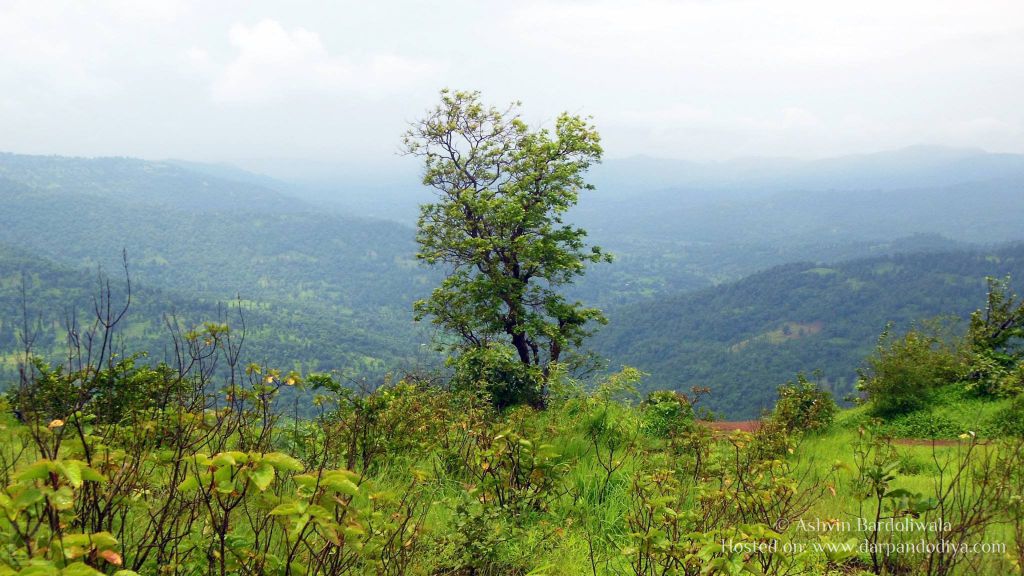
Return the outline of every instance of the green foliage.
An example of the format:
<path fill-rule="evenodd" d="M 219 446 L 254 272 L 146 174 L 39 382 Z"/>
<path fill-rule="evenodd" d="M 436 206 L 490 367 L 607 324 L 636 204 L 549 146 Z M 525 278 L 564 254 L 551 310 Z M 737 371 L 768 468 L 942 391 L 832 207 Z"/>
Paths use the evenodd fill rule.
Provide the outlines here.
<path fill-rule="evenodd" d="M 823 390 L 818 382 L 811 382 L 802 374 L 798 374 L 796 380 L 788 382 L 778 388 L 778 399 L 770 419 L 780 424 L 787 434 L 798 432 L 818 432 L 828 428 L 834 420 L 838 408 L 830 392 Z"/>
<path fill-rule="evenodd" d="M 987 279 L 988 289 L 986 308 L 973 313 L 968 331 L 968 342 L 974 349 L 995 351 L 1006 355 L 1011 360 L 1024 356 L 1024 350 L 1015 350 L 1016 339 L 1024 338 L 1024 302 L 1020 302 L 1018 297 L 1010 291 L 1010 277 L 1000 280 L 989 276 Z"/>
<path fill-rule="evenodd" d="M 268 364 L 304 371 L 339 371 L 341 378 L 377 383 L 389 369 L 433 363 L 418 345 L 423 340 L 407 321 L 409 305 L 440 280 L 440 275 L 416 266 L 413 228 L 377 220 L 365 220 L 314 209 L 274 191 L 275 182 L 247 180 L 243 173 L 208 174 L 194 167 L 140 160 L 33 157 L 1 154 L 0 211 L 17 215 L 0 232 L 0 376 L 14 378 L 21 322 L 19 285 L 25 280 L 30 319 L 43 316 L 35 351 L 53 362 L 62 358 L 64 311 L 91 311 L 96 266 L 116 270 L 121 249 L 128 246 L 133 273 L 138 281 L 122 341 L 129 350 L 150 350 L 160 360 L 167 328 L 162 315 L 173 309 L 184 331 L 208 321 L 224 321 L 217 304 L 242 294 L 249 351 Z M 851 391 L 857 365 L 886 321 L 893 320 L 901 331 L 913 319 L 949 312 L 966 318 L 975 307 L 983 276 L 1021 275 L 1020 246 L 972 252 L 921 253 L 958 249 L 957 243 L 934 235 L 879 241 L 895 228 L 872 217 L 848 229 L 849 238 L 826 242 L 804 228 L 794 209 L 814 211 L 819 203 L 767 208 L 793 225 L 779 226 L 747 221 L 741 226 L 717 212 L 670 211 L 671 201 L 644 204 L 629 195 L 592 194 L 572 216 L 573 223 L 603 236 L 591 240 L 617 252 L 619 265 L 590 267 L 586 281 L 565 287 L 565 297 L 599 305 L 617 321 L 596 338 L 615 365 L 636 364 L 651 372 L 647 387 L 685 390 L 696 383 L 716 389 L 707 405 L 731 418 L 755 417 L 771 405 L 774 388 L 747 384 L 782 382 L 800 370 L 823 369 L 837 398 Z M 728 282 L 773 265 L 800 260 L 831 262 L 872 255 L 872 259 L 829 265 L 830 275 L 818 264 L 788 264 L 734 284 Z M 925 223 L 921 209 L 948 211 L 947 204 L 928 200 L 903 213 Z M 768 236 L 778 241 L 796 232 L 806 244 L 764 244 Z M 941 191 L 951 203 L 979 193 L 975 184 L 969 193 Z M 857 233 L 864 225 L 877 226 L 868 243 Z M 1006 202 L 999 202 L 998 226 L 1006 226 Z M 949 233 L 964 233 L 958 211 Z M 747 215 L 750 206 L 740 202 L 733 208 Z M 988 193 L 1005 194 L 998 184 L 990 185 Z M 814 322 L 822 322 L 821 332 L 810 334 Z M 972 223 L 985 234 L 992 225 Z M 681 293 L 716 285 L 705 293 Z M 240 329 L 230 305 L 230 324 Z M 908 254 L 878 258 L 879 252 Z M 788 340 L 776 338 L 789 327 Z M 639 214 L 658 214 L 655 222 Z"/>
<path fill-rule="evenodd" d="M 853 413 L 844 414 L 843 426 L 849 429 L 855 429 L 859 426 L 871 426 L 877 434 L 895 438 L 954 440 L 964 433 L 973 431 L 979 438 L 996 439 L 1004 436 L 1002 418 L 1011 403 L 1010 399 L 997 399 L 979 395 L 965 388 L 962 382 L 954 382 L 932 392 L 930 404 L 922 409 L 900 415 L 886 417 L 877 424 L 871 424 L 874 419 L 870 405 L 859 408 Z"/>
<path fill-rule="evenodd" d="M 522 568 L 502 556 L 503 544 L 509 539 L 521 534 L 515 534 L 516 526 L 509 523 L 507 517 L 503 515 L 500 507 L 470 498 L 461 498 L 455 506 L 453 527 L 454 531 L 450 539 L 449 563 L 469 569 L 471 573 L 479 571 L 484 574 L 510 572 Z"/>
<path fill-rule="evenodd" d="M 928 439 L 935 438 L 955 438 L 960 434 L 969 429 L 979 433 L 984 433 L 980 425 L 966 425 L 959 421 L 925 410 L 920 410 L 904 414 L 887 419 L 883 427 L 886 433 L 895 437 Z"/>
<path fill-rule="evenodd" d="M 111 358 L 109 365 L 98 370 L 88 367 L 67 373 L 64 366 L 50 367 L 40 358 L 33 358 L 33 368 L 36 374 L 32 387 L 11 388 L 7 394 L 11 406 L 24 417 L 46 421 L 64 417 L 86 405 L 91 416 L 101 423 L 116 423 L 128 412 L 155 409 L 178 397 L 180 382 L 176 379 L 170 366 L 162 363 L 152 366 L 140 365 L 136 363 L 143 355 L 135 355 L 127 358 Z"/>
<path fill-rule="evenodd" d="M 418 258 L 429 264 L 446 266 L 446 277 L 429 298 L 415 303 L 416 319 L 428 317 L 458 340 L 460 351 L 504 345 L 510 347 L 524 366 L 539 369 L 540 382 L 533 386 L 506 385 L 497 399 L 518 402 L 543 400 L 530 388 L 542 388 L 551 365 L 558 363 L 589 334 L 588 323 L 605 321 L 599 310 L 569 301 L 559 290 L 582 274 L 586 264 L 610 259 L 597 247 L 585 247 L 585 230 L 563 223 L 564 214 L 577 203 L 579 192 L 593 188 L 583 180 L 583 173 L 602 156 L 598 132 L 582 118 L 560 114 L 553 129 L 532 130 L 520 119 L 515 104 L 506 111 L 482 105 L 478 92 L 441 92 L 441 103 L 407 132 L 403 141 L 407 153 L 424 158 L 423 183 L 439 192 L 438 202 L 422 205 L 417 234 Z"/>
<path fill-rule="evenodd" d="M 984 310 L 976 310 L 971 316 L 966 338 L 970 355 L 964 372 L 970 388 L 985 394 L 996 396 L 1011 397 L 1024 391 L 1024 348 L 1021 344 L 1024 337 L 1024 303 L 1010 290 L 1010 278 L 999 280 L 989 276 L 986 306 Z"/>
<path fill-rule="evenodd" d="M 1024 393 L 1012 399 L 1010 403 L 996 416 L 996 425 L 1002 434 L 1024 438 Z"/>
<path fill-rule="evenodd" d="M 451 382 L 455 389 L 470 393 L 485 395 L 499 409 L 522 403 L 534 405 L 540 403 L 542 391 L 541 386 L 542 379 L 539 368 L 523 364 L 515 355 L 514 350 L 502 345 L 489 344 L 485 346 L 467 348 L 461 355 L 450 358 L 448 363 L 454 370 Z"/>
<path fill-rule="evenodd" d="M 413 362 L 420 338 L 408 322 L 408 310 L 416 296 L 433 280 L 433 274 L 416 265 L 412 228 L 385 221 L 362 219 L 312 207 L 264 186 L 215 177 L 165 163 L 126 159 L 94 159 L 0 155 L 0 212 L 20 215 L 0 231 L 0 377 L 17 378 L 10 355 L 18 351 L 23 326 L 21 284 L 25 284 L 29 324 L 35 334 L 35 351 L 52 362 L 62 359 L 64 324 L 76 314 L 92 312 L 98 270 L 117 271 L 123 249 L 128 249 L 133 279 L 133 309 L 124 320 L 123 343 L 130 350 L 150 350 L 159 359 L 168 331 L 167 313 L 186 330 L 228 316 L 238 329 L 237 308 L 245 313 L 248 349 L 257 357 L 281 367 L 343 372 L 347 377 L 380 379 L 389 367 Z M 114 277 L 110 286 L 123 292 L 124 284 Z M 78 317 L 82 329 L 90 323 Z"/>
<path fill-rule="evenodd" d="M 671 392 L 652 393 L 636 406 L 642 373 L 632 367 L 600 380 L 592 391 L 567 377 L 562 365 L 522 363 L 514 346 L 496 340 L 455 357 L 453 380 L 425 371 L 361 390 L 342 384 L 344 375 L 320 372 L 306 375 L 247 362 L 238 332 L 219 323 L 195 322 L 196 330 L 173 329 L 165 363 L 147 363 L 144 355 L 124 354 L 111 317 L 99 314 L 94 328 L 72 333 L 57 365 L 27 352 L 15 360 L 21 380 L 9 397 L 13 418 L 0 417 L 0 574 L 263 574 L 508 575 L 517 574 L 837 574 L 870 566 L 875 573 L 1008 573 L 1017 559 L 993 555 L 959 568 L 952 559 L 917 553 L 889 559 L 843 550 L 785 550 L 772 545 L 805 542 L 809 536 L 792 527 L 796 520 L 815 517 L 950 518 L 954 524 L 945 536 L 961 544 L 997 534 L 1024 551 L 1020 496 L 1021 444 L 1002 441 L 980 444 L 968 433 L 950 450 L 901 454 L 892 441 L 867 434 L 852 443 L 838 427 L 812 435 L 793 434 L 805 424 L 823 425 L 834 413 L 826 392 L 801 378 L 782 390 L 777 414 L 753 434 L 719 432 L 694 419 L 695 398 Z M 921 343 L 902 340 L 883 351 L 907 359 L 931 358 Z M 877 529 L 856 534 L 879 543 L 888 537 Z M 798 324 L 780 324 L 771 330 L 789 338 Z M 304 393 L 306 418 L 298 418 L 298 390 Z M 905 367 L 893 359 L 898 369 L 871 374 L 904 375 Z"/>
<path fill-rule="evenodd" d="M 956 353 L 936 332 L 925 327 L 912 329 L 901 338 L 893 338 L 888 327 L 880 337 L 874 354 L 866 360 L 867 366 L 860 373 L 858 389 L 865 393 L 875 413 L 884 416 L 892 416 L 909 413 L 927 405 L 934 390 L 955 380 L 957 374 L 958 360 Z"/>
<path fill-rule="evenodd" d="M 677 436 L 686 431 L 692 430 L 695 423 L 695 413 L 692 399 L 678 392 L 669 390 L 651 391 L 642 406 L 643 412 L 643 424 L 645 432 L 654 436 L 664 438 Z"/>
<path fill-rule="evenodd" d="M 479 395 L 435 386 L 421 373 L 358 395 L 322 373 L 304 378 L 253 365 L 240 382 L 226 382 L 219 394 L 197 385 L 204 372 L 170 372 L 177 401 L 156 408 L 142 395 L 124 396 L 122 417 L 113 422 L 88 412 L 105 404 L 85 402 L 62 420 L 14 425 L 0 421 L 0 536 L 0 574 L 287 574 L 684 574 L 845 574 L 871 560 L 847 548 L 783 548 L 821 538 L 792 527 L 800 518 L 881 514 L 880 518 L 938 514 L 955 519 L 950 538 L 980 539 L 979 527 L 1015 525 L 1012 485 L 1022 458 L 1011 446 L 994 445 L 991 460 L 973 454 L 946 462 L 937 454 L 900 454 L 890 442 L 867 433 L 848 450 L 849 439 L 806 435 L 807 441 L 834 442 L 838 449 L 804 449 L 784 427 L 769 421 L 754 434 L 715 435 L 692 419 L 692 402 L 671 393 L 652 394 L 638 406 L 631 401 L 642 373 L 629 367 L 602 382 L 592 393 L 566 391 L 543 412 L 524 406 L 498 411 Z M 274 408 L 284 388 L 315 385 L 319 415 L 303 422 L 283 419 Z M 908 483 L 908 473 L 932 481 L 936 459 L 954 477 L 957 499 Z M 926 554 L 879 560 L 879 569 L 912 574 L 930 561 Z M 1001 573 L 1009 564 L 1000 557 L 986 557 L 984 573 Z M 854 536 L 889 541 L 885 531 L 840 536 L 839 545 Z M 131 369 L 111 372 L 113 385 L 138 377 Z M 48 367 L 44 380 L 81 379 Z M 964 451 L 981 450 L 970 437 L 960 445 Z M 818 398 L 810 386 L 796 390 Z"/>

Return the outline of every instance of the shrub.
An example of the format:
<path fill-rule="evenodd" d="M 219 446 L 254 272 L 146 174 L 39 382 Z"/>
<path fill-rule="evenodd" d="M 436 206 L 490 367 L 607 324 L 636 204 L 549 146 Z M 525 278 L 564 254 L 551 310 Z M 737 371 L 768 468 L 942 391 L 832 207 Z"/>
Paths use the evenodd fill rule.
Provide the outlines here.
<path fill-rule="evenodd" d="M 819 431 L 831 426 L 838 409 L 831 393 L 822 389 L 818 383 L 809 381 L 803 374 L 798 374 L 796 380 L 788 382 L 777 389 L 779 398 L 775 406 L 771 419 L 777 422 L 789 433 L 804 431 Z"/>
<path fill-rule="evenodd" d="M 449 359 L 449 364 L 455 369 L 451 384 L 454 389 L 488 396 L 495 407 L 500 409 L 519 404 L 539 405 L 543 395 L 541 389 L 542 378 L 539 370 L 526 366 L 516 358 L 510 348 L 499 346 L 471 348 L 456 358 Z"/>
<path fill-rule="evenodd" d="M 970 390 L 992 396 L 1011 397 L 1024 390 L 1024 367 L 1021 363 L 1024 358 L 1024 349 L 1021 344 L 1024 333 L 1024 302 L 1010 290 L 1010 277 L 1000 280 L 987 277 L 988 291 L 985 310 L 976 310 L 971 317 L 965 340 L 969 355 L 965 363 L 962 376 Z"/>
<path fill-rule="evenodd" d="M 1014 398 L 1008 406 L 1001 411 L 995 418 L 995 425 L 1005 435 L 1024 438 L 1024 393 Z"/>
<path fill-rule="evenodd" d="M 879 429 L 894 437 L 931 439 L 938 438 L 954 438 L 965 431 L 961 423 L 953 420 L 946 416 L 928 411 L 920 411 L 900 416 L 886 423 Z"/>
<path fill-rule="evenodd" d="M 991 350 L 973 351 L 965 364 L 963 371 L 963 378 L 966 382 L 966 390 L 986 396 L 1008 398 L 1024 392 L 1024 363 L 1014 365 L 1008 355 Z"/>
<path fill-rule="evenodd" d="M 675 436 L 682 432 L 690 429 L 694 425 L 695 417 L 693 405 L 687 397 L 675 391 L 667 390 L 651 391 L 642 406 L 643 414 L 643 428 L 651 436 L 664 438 Z"/>
<path fill-rule="evenodd" d="M 933 390 L 956 379 L 958 362 L 954 348 L 932 330 L 911 329 L 900 339 L 891 339 L 888 326 L 880 337 L 875 353 L 867 359 L 867 367 L 859 371 L 858 389 L 865 393 L 872 406 L 872 411 L 879 416 L 893 416 L 912 412 L 927 405 Z"/>

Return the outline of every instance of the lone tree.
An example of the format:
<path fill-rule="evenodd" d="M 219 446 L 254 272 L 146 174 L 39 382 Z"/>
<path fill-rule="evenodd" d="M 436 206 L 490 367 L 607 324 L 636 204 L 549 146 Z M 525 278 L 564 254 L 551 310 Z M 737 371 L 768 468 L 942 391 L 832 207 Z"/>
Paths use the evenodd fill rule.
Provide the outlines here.
<path fill-rule="evenodd" d="M 524 402 L 543 406 L 551 370 L 567 359 L 589 333 L 591 324 L 607 322 L 599 310 L 568 301 L 559 290 L 584 273 L 586 263 L 612 260 L 600 247 L 585 245 L 586 231 L 563 222 L 563 215 L 577 202 L 580 191 L 594 188 L 583 179 L 584 172 L 601 158 L 600 137 L 587 119 L 562 113 L 552 129 L 531 130 L 520 117 L 518 102 L 502 110 L 481 104 L 479 92 L 441 91 L 441 102 L 408 130 L 403 139 L 404 152 L 424 159 L 423 183 L 437 190 L 438 201 L 421 206 L 417 235 L 419 260 L 446 267 L 447 276 L 428 299 L 415 302 L 416 320 L 431 316 L 432 322 L 454 336 L 456 379 L 466 386 L 485 386 L 498 406 Z"/>

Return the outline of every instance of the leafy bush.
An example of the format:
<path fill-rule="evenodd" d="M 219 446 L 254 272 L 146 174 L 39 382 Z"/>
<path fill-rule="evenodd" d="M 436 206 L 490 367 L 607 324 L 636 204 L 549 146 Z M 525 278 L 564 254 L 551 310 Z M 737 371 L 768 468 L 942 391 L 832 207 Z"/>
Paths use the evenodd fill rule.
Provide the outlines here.
<path fill-rule="evenodd" d="M 819 431 L 828 428 L 834 420 L 838 408 L 830 392 L 823 390 L 817 382 L 811 382 L 802 374 L 798 374 L 796 381 L 789 382 L 779 387 L 778 392 L 779 398 L 770 419 L 779 423 L 789 433 L 804 431 Z"/>
<path fill-rule="evenodd" d="M 1017 437 L 1024 438 L 1024 393 L 1014 398 L 1009 405 L 1000 412 L 996 417 L 996 425 L 1003 434 Z"/>
<path fill-rule="evenodd" d="M 962 424 L 944 416 L 924 410 L 897 416 L 883 424 L 880 429 L 891 436 L 901 438 L 919 438 L 924 439 L 947 438 L 954 438 L 965 431 Z"/>
<path fill-rule="evenodd" d="M 643 429 L 651 436 L 664 438 L 674 436 L 693 427 L 695 420 L 695 414 L 693 405 L 689 398 L 675 391 L 667 390 L 649 392 L 646 401 L 642 404 L 643 416 Z"/>
<path fill-rule="evenodd" d="M 957 375 L 958 359 L 954 348 L 932 330 L 911 329 L 902 338 L 892 339 L 888 326 L 880 337 L 875 353 L 867 359 L 867 367 L 859 371 L 858 389 L 865 392 L 875 414 L 888 417 L 915 411 L 928 404 L 932 393 L 935 389 L 954 380 Z"/>
<path fill-rule="evenodd" d="M 449 365 L 455 369 L 451 384 L 457 391 L 466 391 L 487 396 L 495 407 L 500 409 L 519 404 L 538 405 L 542 397 L 541 383 L 542 379 L 539 370 L 526 366 L 515 357 L 511 349 L 502 346 L 470 347 L 459 356 L 449 359 Z"/>
<path fill-rule="evenodd" d="M 982 395 L 1003 398 L 1012 397 L 1024 391 L 1024 363 L 1018 363 L 1007 354 L 991 350 L 980 350 L 972 352 L 964 367 L 963 371 L 967 389 Z"/>
<path fill-rule="evenodd" d="M 1024 348 L 1020 345 L 1024 337 L 1024 303 L 1010 290 L 1010 278 L 1000 280 L 991 277 L 987 279 L 988 289 L 985 310 L 976 310 L 972 315 L 965 339 L 969 353 L 963 372 L 963 376 L 971 390 L 992 396 L 1011 397 L 1024 390 Z"/>

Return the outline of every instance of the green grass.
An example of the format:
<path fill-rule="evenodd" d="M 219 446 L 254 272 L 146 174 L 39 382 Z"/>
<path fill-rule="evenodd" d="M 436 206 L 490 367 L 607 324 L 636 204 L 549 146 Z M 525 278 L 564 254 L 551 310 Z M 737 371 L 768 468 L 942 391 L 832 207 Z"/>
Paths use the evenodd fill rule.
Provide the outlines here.
<path fill-rule="evenodd" d="M 990 439 L 1001 437 L 1009 433 L 1004 415 L 1014 402 L 1010 399 L 990 398 L 972 394 L 959 384 L 951 384 L 933 392 L 925 406 L 918 410 L 886 419 L 881 426 L 881 433 L 897 438 L 940 439 L 952 440 L 965 433 L 974 432 L 977 437 Z M 869 406 L 860 406 L 843 412 L 837 420 L 838 426 L 854 430 L 874 419 Z"/>

